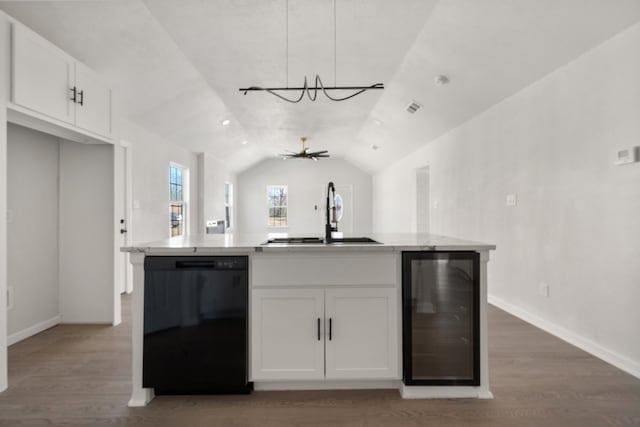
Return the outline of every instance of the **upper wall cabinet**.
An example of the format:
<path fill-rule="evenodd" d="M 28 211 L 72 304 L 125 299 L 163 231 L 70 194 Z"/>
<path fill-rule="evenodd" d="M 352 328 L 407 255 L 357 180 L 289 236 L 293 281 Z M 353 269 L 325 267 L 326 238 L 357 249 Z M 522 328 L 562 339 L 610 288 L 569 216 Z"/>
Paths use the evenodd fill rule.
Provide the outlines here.
<path fill-rule="evenodd" d="M 54 119 L 59 120 L 104 137 L 110 137 L 112 133 L 111 90 L 100 82 L 99 78 L 90 69 L 21 24 L 12 23 L 12 82 L 11 101 L 15 104 Z"/>

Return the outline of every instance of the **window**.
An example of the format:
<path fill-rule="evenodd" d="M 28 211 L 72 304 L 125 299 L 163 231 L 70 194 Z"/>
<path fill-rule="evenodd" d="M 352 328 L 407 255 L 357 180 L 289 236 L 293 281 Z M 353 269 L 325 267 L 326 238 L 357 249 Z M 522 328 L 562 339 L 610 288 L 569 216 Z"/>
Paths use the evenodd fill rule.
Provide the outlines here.
<path fill-rule="evenodd" d="M 233 197 L 233 187 L 231 183 L 225 181 L 224 188 L 224 194 L 225 216 L 225 225 L 226 229 L 230 229 L 232 225 L 231 222 L 232 215 Z"/>
<path fill-rule="evenodd" d="M 185 168 L 172 164 L 169 168 L 170 205 L 170 237 L 182 236 L 185 232 L 185 212 L 186 208 L 185 185 L 187 171 Z"/>
<path fill-rule="evenodd" d="M 268 226 L 273 227 L 287 227 L 287 214 L 288 194 L 288 190 L 287 186 L 277 185 L 271 185 L 267 187 L 268 220 Z"/>

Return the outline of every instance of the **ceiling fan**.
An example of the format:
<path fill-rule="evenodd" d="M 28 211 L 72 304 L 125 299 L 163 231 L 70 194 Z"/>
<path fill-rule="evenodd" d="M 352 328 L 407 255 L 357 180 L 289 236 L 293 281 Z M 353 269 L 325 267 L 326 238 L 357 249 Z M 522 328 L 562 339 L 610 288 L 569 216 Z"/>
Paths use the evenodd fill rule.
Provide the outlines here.
<path fill-rule="evenodd" d="M 298 158 L 311 159 L 316 161 L 320 158 L 325 158 L 330 157 L 327 150 L 318 151 L 314 152 L 310 152 L 308 148 L 305 147 L 305 142 L 307 139 L 307 137 L 301 137 L 300 139 L 302 143 L 302 149 L 299 153 L 289 151 L 285 154 L 280 154 L 284 159 L 293 158 Z"/>

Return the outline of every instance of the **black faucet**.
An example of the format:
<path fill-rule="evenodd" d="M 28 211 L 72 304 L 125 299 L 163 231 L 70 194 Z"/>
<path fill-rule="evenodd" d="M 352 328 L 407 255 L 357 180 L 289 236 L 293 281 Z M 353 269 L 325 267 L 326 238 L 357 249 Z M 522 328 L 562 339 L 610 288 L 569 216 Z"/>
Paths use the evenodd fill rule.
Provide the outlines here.
<path fill-rule="evenodd" d="M 335 212 L 335 188 L 333 182 L 329 182 L 327 190 L 326 207 L 326 213 L 325 236 L 325 242 L 330 243 L 333 241 L 332 236 L 332 231 L 338 231 L 338 229 Z M 334 206 L 330 207 L 330 191 L 332 194 L 333 205 Z M 333 222 L 335 223 L 335 227 L 330 224 Z M 331 210 L 332 217 L 330 219 L 330 212 Z"/>

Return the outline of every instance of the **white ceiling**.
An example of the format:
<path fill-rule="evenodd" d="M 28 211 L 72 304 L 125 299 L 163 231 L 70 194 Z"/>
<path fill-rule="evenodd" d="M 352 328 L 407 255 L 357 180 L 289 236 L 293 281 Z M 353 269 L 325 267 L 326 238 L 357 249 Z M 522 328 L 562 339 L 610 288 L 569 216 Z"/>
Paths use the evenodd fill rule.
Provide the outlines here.
<path fill-rule="evenodd" d="M 313 150 L 328 149 L 334 157 L 343 157 L 366 170 L 375 171 L 450 130 L 640 20 L 640 0 L 336 0 L 334 27 L 334 0 L 115 0 L 107 1 L 0 1 L 1 8 L 103 75 L 117 92 L 119 110 L 130 120 L 194 152 L 209 152 L 238 172 L 283 150 L 299 151 L 299 137 L 309 136 L 307 145 Z M 333 103 L 319 94 L 317 102 L 286 103 L 266 93 L 255 92 L 244 95 L 237 89 L 250 86 L 287 86 L 301 86 L 305 75 L 311 80 L 318 73 L 327 86 L 385 84 L 385 91 L 370 91 L 348 101 Z M 424 107 L 411 116 L 404 109 L 414 99 Z M 435 75 L 446 74 L 452 83 L 439 87 L 434 84 Z M 232 123 L 226 128 L 219 123 L 227 117 Z"/>

